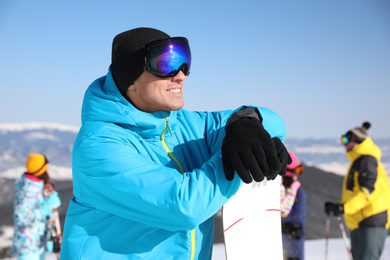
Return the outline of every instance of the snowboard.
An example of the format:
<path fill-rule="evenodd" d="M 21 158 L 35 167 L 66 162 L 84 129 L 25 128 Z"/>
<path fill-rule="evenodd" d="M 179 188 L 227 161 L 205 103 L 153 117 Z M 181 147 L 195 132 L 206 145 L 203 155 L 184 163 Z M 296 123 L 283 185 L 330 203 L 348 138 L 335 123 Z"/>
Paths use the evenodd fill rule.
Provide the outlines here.
<path fill-rule="evenodd" d="M 62 241 L 62 233 L 59 214 L 58 209 L 56 209 L 52 211 L 53 215 L 49 220 L 50 231 L 49 232 L 51 233 L 50 237 L 52 237 L 54 244 L 53 252 L 57 254 L 57 259 L 59 259 L 60 249 Z M 43 191 L 43 195 L 46 199 L 48 197 L 56 191 L 53 184 L 49 183 L 48 183 L 44 185 Z"/>
<path fill-rule="evenodd" d="M 262 182 L 253 182 L 249 184 L 244 183 L 235 195 L 222 208 L 226 258 L 228 260 L 241 260 L 262 259 L 283 260 L 283 252 L 281 226 L 280 199 L 280 191 L 281 179 L 278 175 L 274 180 L 267 181 L 266 179 Z"/>

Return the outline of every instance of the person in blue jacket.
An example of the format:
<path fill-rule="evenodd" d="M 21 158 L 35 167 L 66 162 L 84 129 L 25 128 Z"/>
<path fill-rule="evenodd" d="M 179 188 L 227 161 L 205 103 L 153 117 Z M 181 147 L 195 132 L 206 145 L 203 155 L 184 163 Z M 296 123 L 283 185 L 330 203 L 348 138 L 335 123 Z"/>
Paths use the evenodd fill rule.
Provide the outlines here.
<path fill-rule="evenodd" d="M 192 58 L 187 38 L 181 37 L 171 37 L 158 29 L 140 27 L 119 34 L 113 39 L 112 60 L 107 75 L 98 79 L 91 84 L 85 93 L 82 109 L 82 125 L 74 144 L 72 154 L 73 187 L 74 193 L 67 212 L 60 259 L 211 259 L 213 242 L 214 215 L 236 192 L 243 183 L 273 179 L 279 174 L 283 175 L 290 158 L 282 142 L 285 137 L 285 127 L 281 118 L 270 109 L 244 106 L 234 111 L 206 112 L 192 112 L 183 109 L 183 86 L 185 78 L 189 75 Z"/>
<path fill-rule="evenodd" d="M 48 241 L 49 223 L 50 219 L 53 215 L 53 210 L 57 209 L 61 206 L 61 201 L 56 191 L 47 197 L 43 197 L 44 185 L 50 183 L 50 178 L 47 171 L 49 164 L 47 157 L 43 154 L 39 153 L 30 153 L 26 160 L 26 171 L 20 178 L 16 179 L 14 185 L 15 191 L 13 219 L 14 225 L 14 232 L 11 253 L 19 260 L 43 260 L 48 250 L 47 245 Z"/>

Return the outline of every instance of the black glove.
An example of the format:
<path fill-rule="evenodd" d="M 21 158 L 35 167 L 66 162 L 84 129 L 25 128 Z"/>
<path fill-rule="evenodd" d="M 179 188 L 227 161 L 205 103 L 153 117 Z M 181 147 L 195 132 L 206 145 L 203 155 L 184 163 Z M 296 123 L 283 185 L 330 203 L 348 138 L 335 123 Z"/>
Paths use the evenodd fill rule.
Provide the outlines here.
<path fill-rule="evenodd" d="M 282 233 L 288 236 L 293 238 L 298 239 L 300 238 L 303 232 L 303 231 L 300 225 L 298 224 L 296 224 L 288 222 L 282 224 Z"/>
<path fill-rule="evenodd" d="M 283 186 L 286 188 L 289 188 L 293 182 L 294 181 L 292 177 L 288 176 L 284 176 L 283 179 L 282 184 L 283 182 Z"/>
<path fill-rule="evenodd" d="M 279 175 L 284 176 L 286 175 L 287 167 L 287 165 L 292 163 L 292 159 L 286 148 L 279 138 L 274 137 L 273 139 L 272 137 L 277 154 L 278 158 L 282 165 L 282 167 L 281 171 L 278 172 Z M 275 179 L 276 175 L 271 179 Z"/>
<path fill-rule="evenodd" d="M 257 182 L 263 181 L 264 177 L 271 178 L 275 178 L 282 168 L 282 164 L 278 156 L 278 152 L 275 148 L 274 143 L 269 134 L 264 128 L 262 124 L 262 119 L 257 109 L 248 107 L 233 114 L 229 119 L 225 127 L 226 135 L 223 141 L 222 150 L 222 159 L 226 180 L 233 180 L 235 171 L 245 183 L 252 183 L 252 178 Z"/>
<path fill-rule="evenodd" d="M 328 215 L 333 214 L 333 216 L 338 216 L 344 213 L 344 208 L 342 204 L 330 202 L 325 202 L 324 206 L 325 208 L 325 213 Z"/>

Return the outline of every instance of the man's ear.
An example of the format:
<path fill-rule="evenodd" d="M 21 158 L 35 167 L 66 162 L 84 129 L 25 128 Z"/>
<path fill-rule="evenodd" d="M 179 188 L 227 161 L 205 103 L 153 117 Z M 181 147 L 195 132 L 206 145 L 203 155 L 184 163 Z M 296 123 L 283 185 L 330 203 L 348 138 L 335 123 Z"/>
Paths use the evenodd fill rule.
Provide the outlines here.
<path fill-rule="evenodd" d="M 128 87 L 128 88 L 126 92 L 127 95 L 129 92 L 130 91 L 134 91 L 136 88 L 136 86 L 134 82 Z"/>

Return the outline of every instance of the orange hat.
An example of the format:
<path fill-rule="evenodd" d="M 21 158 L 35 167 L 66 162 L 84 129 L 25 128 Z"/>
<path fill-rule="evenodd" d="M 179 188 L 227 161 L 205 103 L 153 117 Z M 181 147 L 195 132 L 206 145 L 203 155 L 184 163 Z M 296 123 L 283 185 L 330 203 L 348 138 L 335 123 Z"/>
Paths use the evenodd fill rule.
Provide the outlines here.
<path fill-rule="evenodd" d="M 29 154 L 27 159 L 26 161 L 26 165 L 27 173 L 32 175 L 35 176 L 39 176 L 46 172 L 49 163 L 45 155 L 41 154 L 36 154 L 32 153 L 34 154 Z"/>

